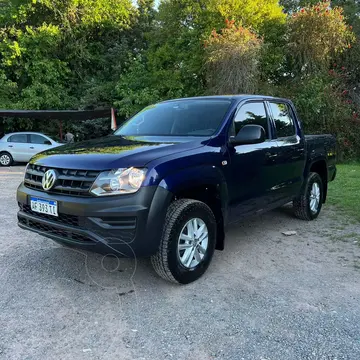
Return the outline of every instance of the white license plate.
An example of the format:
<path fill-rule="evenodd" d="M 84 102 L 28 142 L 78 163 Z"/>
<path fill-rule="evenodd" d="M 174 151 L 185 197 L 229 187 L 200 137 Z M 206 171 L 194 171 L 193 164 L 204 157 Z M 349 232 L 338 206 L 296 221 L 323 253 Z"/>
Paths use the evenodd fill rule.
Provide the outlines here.
<path fill-rule="evenodd" d="M 40 213 L 54 216 L 58 216 L 58 212 L 57 201 L 48 200 L 40 199 L 42 198 L 31 197 L 30 200 L 31 209 L 32 211 Z"/>

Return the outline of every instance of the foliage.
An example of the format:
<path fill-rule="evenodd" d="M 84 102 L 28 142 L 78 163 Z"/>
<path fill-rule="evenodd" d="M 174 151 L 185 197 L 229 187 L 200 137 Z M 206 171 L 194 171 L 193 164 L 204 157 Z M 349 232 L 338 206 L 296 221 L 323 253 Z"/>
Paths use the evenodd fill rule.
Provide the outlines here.
<path fill-rule="evenodd" d="M 76 29 L 79 25 L 88 26 L 92 26 L 96 25 L 103 26 L 116 24 L 121 27 L 128 26 L 133 9 L 131 1 L 125 0 L 9 0 L 3 7 L 0 18 L 2 25 L 12 24 L 20 26 L 38 26 L 44 23 L 58 25 L 63 27 Z"/>
<path fill-rule="evenodd" d="M 126 73 L 121 76 L 117 85 L 116 89 L 121 99 L 115 104 L 120 110 L 121 114 L 127 117 L 139 111 L 144 107 L 161 99 L 161 97 L 153 82 L 147 69 L 141 58 L 140 57 L 133 60 L 130 64 Z"/>
<path fill-rule="evenodd" d="M 89 109 L 113 106 L 115 86 L 134 42 L 130 28 L 131 20 L 137 13 L 130 0 L 35 0 L 10 0 L 1 8 L 0 23 L 0 108 L 39 109 Z M 21 120 L 22 128 L 29 129 L 39 128 L 38 123 L 31 120 Z M 6 119 L 8 129 L 18 127 L 11 124 L 18 119 Z"/>
<path fill-rule="evenodd" d="M 293 99 L 304 124 L 307 133 L 331 133 L 337 137 L 338 151 L 338 160 L 360 157 L 360 124 L 357 117 L 358 107 L 354 101 L 355 91 L 349 91 L 355 80 L 353 78 L 359 71 L 353 71 L 357 65 L 346 60 L 358 53 L 358 45 L 354 41 L 355 36 L 350 26 L 346 24 L 342 9 L 338 7 L 331 8 L 329 2 L 324 2 L 309 6 L 292 13 L 288 22 L 288 41 L 284 48 L 286 58 L 283 82 L 278 85 L 277 94 Z"/>
<path fill-rule="evenodd" d="M 257 89 L 259 74 L 259 64 L 260 54 L 263 42 L 253 31 L 241 26 L 237 27 L 234 21 L 226 20 L 226 28 L 222 29 L 220 33 L 215 30 L 213 30 L 209 38 L 205 43 L 207 50 L 207 73 L 210 92 L 216 94 L 239 93 L 254 93 Z"/>
<path fill-rule="evenodd" d="M 292 15 L 289 21 L 289 44 L 288 48 L 296 67 L 306 72 L 312 72 L 315 70 L 328 68 L 331 58 L 347 49 L 351 47 L 351 43 L 354 39 L 354 35 L 345 21 L 343 14 L 343 9 L 339 7 L 330 8 L 330 3 L 326 2 L 321 2 L 316 5 L 310 6 L 302 9 Z"/>
<path fill-rule="evenodd" d="M 298 11 L 302 8 L 308 6 L 314 5 L 318 3 L 320 1 L 318 0 L 280 0 L 279 2 L 282 7 L 287 14 L 291 14 Z"/>
<path fill-rule="evenodd" d="M 109 119 L 103 118 L 105 119 L 93 119 L 84 121 L 80 123 L 69 123 L 65 126 L 64 130 L 65 134 L 68 131 L 74 134 L 76 141 L 80 141 L 89 139 L 93 139 L 104 136 L 109 135 L 110 131 L 109 126 Z"/>
<path fill-rule="evenodd" d="M 264 29 L 267 23 L 285 22 L 285 17 L 281 8 L 276 0 L 245 0 L 241 1 L 237 0 L 201 0 L 197 1 L 185 0 L 164 0 L 160 3 L 159 10 L 159 20 L 175 29 L 183 28 L 187 30 L 194 30 L 206 34 L 213 28 L 219 29 L 223 26 L 225 19 L 233 20 L 238 23 L 242 23 L 244 26 L 251 27 L 256 30 Z"/>
<path fill-rule="evenodd" d="M 358 0 L 332 0 L 331 2 L 332 6 L 337 6 L 343 8 L 344 12 L 343 13 L 347 23 L 351 26 L 354 32 L 357 36 L 360 34 L 360 19 L 359 15 L 360 11 L 360 4 Z"/>
<path fill-rule="evenodd" d="M 127 116 L 139 110 L 150 102 L 175 97 L 200 95 L 208 92 L 206 85 L 206 64 L 207 56 L 203 45 L 213 29 L 220 31 L 227 18 L 248 26 L 262 33 L 274 34 L 277 30 L 277 25 L 285 22 L 285 15 L 276 0 L 249 0 L 245 1 L 233 0 L 162 0 L 159 6 L 152 29 L 149 33 L 149 39 L 148 48 L 140 55 L 129 59 L 127 69 L 120 77 L 117 87 L 117 95 L 119 99 L 116 103 L 121 113 Z"/>
<path fill-rule="evenodd" d="M 355 0 L 337 0 L 319 3 L 315 0 L 281 0 L 280 5 L 274 0 L 162 0 L 156 9 L 153 0 L 138 0 L 135 7 L 133 0 L 0 0 L 0 108 L 19 109 L 94 109 L 114 106 L 118 107 L 118 123 L 150 103 L 170 98 L 218 93 L 259 92 L 291 98 L 295 103 L 308 133 L 329 132 L 337 136 L 339 159 L 360 158 L 360 32 L 359 3 Z M 5 118 L 0 123 L 1 131 L 28 129 L 44 131 L 56 136 L 59 126 L 58 121 L 48 124 L 35 120 Z M 109 132 L 110 119 L 98 119 L 79 124 L 64 122 L 63 126 L 82 138 L 97 137 Z"/>
<path fill-rule="evenodd" d="M 325 133 L 329 133 L 337 136 L 337 151 L 339 160 L 343 160 L 349 158 L 360 157 L 360 123 L 355 112 L 347 91 L 343 89 L 342 78 L 345 72 L 340 69 L 339 72 L 331 71 L 330 74 L 314 76 L 303 80 L 300 87 L 298 81 L 291 81 L 283 95 L 293 99 L 304 126 L 305 132 L 318 134 Z"/>

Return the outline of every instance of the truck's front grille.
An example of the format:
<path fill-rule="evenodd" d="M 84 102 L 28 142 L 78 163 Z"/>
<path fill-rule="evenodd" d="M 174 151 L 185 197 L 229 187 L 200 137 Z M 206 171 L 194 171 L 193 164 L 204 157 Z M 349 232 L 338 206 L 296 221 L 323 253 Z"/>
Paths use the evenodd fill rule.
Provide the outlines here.
<path fill-rule="evenodd" d="M 72 215 L 62 214 L 60 213 L 57 217 L 55 216 L 44 214 L 39 213 L 32 211 L 30 206 L 29 205 L 21 204 L 19 202 L 19 206 L 20 210 L 27 214 L 28 214 L 40 219 L 44 219 L 49 220 L 53 222 L 59 223 L 76 227 L 80 226 L 80 219 L 78 216 Z"/>
<path fill-rule="evenodd" d="M 96 171 L 78 170 L 53 168 L 29 164 L 25 174 L 24 185 L 29 188 L 35 189 L 39 191 L 43 191 L 42 182 L 43 177 L 46 171 L 52 169 L 56 171 L 58 176 L 54 186 L 51 190 L 47 191 L 49 193 L 57 193 L 75 196 L 91 196 L 89 191 L 96 178 L 100 173 Z"/>

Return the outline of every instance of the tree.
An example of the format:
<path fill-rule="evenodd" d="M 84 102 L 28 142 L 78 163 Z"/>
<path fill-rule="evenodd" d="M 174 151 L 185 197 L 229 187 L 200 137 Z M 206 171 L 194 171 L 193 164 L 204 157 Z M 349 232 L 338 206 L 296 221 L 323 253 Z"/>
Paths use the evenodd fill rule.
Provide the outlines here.
<path fill-rule="evenodd" d="M 255 93 L 258 87 L 260 55 L 263 43 L 263 40 L 250 30 L 241 26 L 237 27 L 234 22 L 226 20 L 226 28 L 222 29 L 220 33 L 215 30 L 213 30 L 209 38 L 205 43 L 208 58 L 207 63 L 207 72 L 208 84 L 210 92 L 215 94 L 240 93 Z"/>
<path fill-rule="evenodd" d="M 289 21 L 289 35 L 288 48 L 289 54 L 293 59 L 293 64 L 297 70 L 304 73 L 308 73 L 329 68 L 330 62 L 336 55 L 341 53 L 351 47 L 351 43 L 354 39 L 354 35 L 345 21 L 342 8 L 338 7 L 331 8 L 329 2 L 323 2 L 316 5 L 303 8 L 299 11 L 293 14 Z"/>
<path fill-rule="evenodd" d="M 331 7 L 329 2 L 324 2 L 302 8 L 292 14 L 288 22 L 288 42 L 284 49 L 288 60 L 284 78 L 286 79 L 279 88 L 279 94 L 293 99 L 304 125 L 306 133 L 330 133 L 336 135 L 338 146 L 338 154 L 339 158 L 354 156 L 360 147 L 359 137 L 360 131 L 359 124 L 353 114 L 357 112 L 349 95 L 348 86 L 349 70 L 345 67 L 340 59 L 347 56 L 351 50 L 355 37 L 350 26 L 346 23 L 342 7 Z"/>
<path fill-rule="evenodd" d="M 116 84 L 130 53 L 136 51 L 135 43 L 139 43 L 131 29 L 139 13 L 130 0 L 10 0 L 2 3 L 0 19 L 0 108 L 53 109 L 90 109 L 113 106 Z M 25 120 L 16 121 L 24 129 L 39 128 L 39 123 Z M 7 119 L 7 127 L 17 129 L 12 119 Z"/>
<path fill-rule="evenodd" d="M 130 0 L 51 0 L 11 0 L 0 17 L 0 67 L 1 81 L 12 89 L 3 100 L 5 105 L 11 103 L 12 107 L 38 109 L 55 108 L 89 108 L 108 106 L 112 103 L 115 83 L 130 50 L 132 46 L 130 37 L 126 37 L 131 18 L 137 14 Z"/>
<path fill-rule="evenodd" d="M 203 45 L 213 28 L 220 31 L 227 18 L 240 24 L 247 25 L 261 34 L 266 34 L 265 39 L 270 35 L 276 33 L 277 26 L 284 23 L 286 17 L 281 8 L 275 0 L 262 1 L 258 0 L 200 0 L 196 1 L 188 0 L 162 0 L 160 4 L 153 25 L 153 29 L 149 34 L 148 49 L 139 56 L 129 59 L 126 73 L 121 76 L 117 87 L 119 100 L 117 105 L 125 115 L 129 115 L 150 103 L 148 102 L 175 97 L 200 95 L 206 93 L 206 66 L 207 56 Z"/>

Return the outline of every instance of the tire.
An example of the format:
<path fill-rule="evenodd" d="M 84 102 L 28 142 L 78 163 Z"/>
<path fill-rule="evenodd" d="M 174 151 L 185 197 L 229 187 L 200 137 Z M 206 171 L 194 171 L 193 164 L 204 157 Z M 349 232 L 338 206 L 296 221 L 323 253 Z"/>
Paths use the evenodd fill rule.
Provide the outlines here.
<path fill-rule="evenodd" d="M 11 166 L 13 162 L 13 159 L 10 153 L 6 152 L 2 152 L 1 154 L 0 152 L 0 165 L 3 166 Z"/>
<path fill-rule="evenodd" d="M 313 220 L 317 218 L 321 210 L 324 196 L 323 189 L 324 188 L 322 180 L 318 173 L 311 172 L 308 176 L 305 185 L 301 191 L 300 195 L 293 201 L 293 207 L 295 216 L 300 219 L 309 221 Z M 317 186 L 313 184 L 317 184 L 319 190 L 318 203 L 315 209 L 311 207 L 311 201 L 314 194 L 314 186 Z"/>
<path fill-rule="evenodd" d="M 159 276 L 171 282 L 183 284 L 191 283 L 201 277 L 207 269 L 212 259 L 214 253 L 216 242 L 216 222 L 214 214 L 206 204 L 199 201 L 188 199 L 180 199 L 173 202 L 169 207 L 166 214 L 165 223 L 158 251 L 151 259 L 152 265 Z M 200 242 L 201 239 L 196 240 L 193 233 L 194 240 L 179 240 L 181 235 L 188 239 L 185 233 L 189 233 L 189 223 L 194 229 L 194 219 L 199 231 L 203 228 L 206 229 L 201 237 L 205 238 L 207 229 L 207 243 L 205 240 L 196 246 L 196 242 Z M 191 264 L 184 265 L 186 256 L 185 252 L 190 250 L 188 258 Z M 200 252 L 199 247 L 201 248 L 201 256 L 203 256 L 200 262 L 196 264 L 199 259 Z M 191 249 L 194 249 L 194 255 L 191 259 Z M 190 248 L 185 250 L 179 248 L 186 246 Z M 204 252 L 205 242 L 207 246 Z M 194 245 L 189 245 L 192 241 Z"/>

